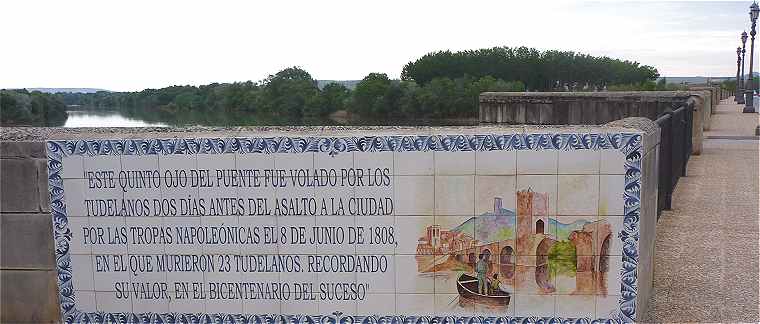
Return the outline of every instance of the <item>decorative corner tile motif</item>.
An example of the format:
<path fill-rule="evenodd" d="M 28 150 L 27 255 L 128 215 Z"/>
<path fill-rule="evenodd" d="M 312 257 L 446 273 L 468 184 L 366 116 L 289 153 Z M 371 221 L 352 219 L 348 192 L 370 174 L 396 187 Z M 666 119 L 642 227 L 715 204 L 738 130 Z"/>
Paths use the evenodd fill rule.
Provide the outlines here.
<path fill-rule="evenodd" d="M 264 322 L 325 323 L 433 322 L 542 323 L 634 322 L 636 308 L 642 139 L 639 133 L 542 133 L 510 134 L 403 136 L 228 138 L 47 141 L 51 210 L 62 321 L 68 323 L 260 323 Z M 576 177 L 593 191 L 601 205 L 572 204 L 585 196 L 572 193 Z M 442 177 L 466 177 L 466 190 L 440 190 L 436 179 Z M 459 151 L 466 155 L 467 170 L 435 158 L 456 157 Z M 269 299 L 238 298 L 259 288 L 267 286 Z M 72 178 L 84 179 L 68 201 L 66 193 Z M 583 151 L 593 158 L 581 168 L 571 168 L 573 161 L 583 161 Z M 98 184 L 123 192 L 97 195 Z M 149 270 L 170 267 L 180 272 L 173 273 Z M 344 284 L 329 281 L 333 278 L 353 278 Z M 504 157 L 504 164 L 483 159 Z M 293 194 L 292 187 L 312 194 Z M 162 177 L 181 190 L 171 190 Z M 354 252 L 340 244 L 356 244 Z M 292 298 L 282 299 L 285 286 Z M 579 175 L 559 180 L 560 174 Z M 221 185 L 230 190 L 211 190 Z M 337 300 L 353 296 L 355 301 Z"/>

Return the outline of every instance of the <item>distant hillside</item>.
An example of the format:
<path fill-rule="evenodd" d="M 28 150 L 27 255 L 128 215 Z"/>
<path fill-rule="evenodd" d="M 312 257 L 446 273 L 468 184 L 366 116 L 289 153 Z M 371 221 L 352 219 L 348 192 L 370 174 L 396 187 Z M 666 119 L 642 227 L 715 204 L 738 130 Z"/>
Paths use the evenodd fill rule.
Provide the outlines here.
<path fill-rule="evenodd" d="M 658 81 L 664 78 L 668 84 L 705 84 L 709 79 L 713 82 L 721 82 L 727 80 L 735 79 L 735 76 L 723 77 L 706 77 L 702 76 L 688 77 L 674 77 L 669 76 L 665 77 L 661 77 L 656 80 Z M 757 76 L 759 73 L 753 73 Z"/>
<path fill-rule="evenodd" d="M 39 91 L 45 93 L 54 93 L 52 94 L 59 93 L 95 93 L 101 91 L 112 92 L 104 89 L 94 88 L 25 88 L 29 91 Z"/>

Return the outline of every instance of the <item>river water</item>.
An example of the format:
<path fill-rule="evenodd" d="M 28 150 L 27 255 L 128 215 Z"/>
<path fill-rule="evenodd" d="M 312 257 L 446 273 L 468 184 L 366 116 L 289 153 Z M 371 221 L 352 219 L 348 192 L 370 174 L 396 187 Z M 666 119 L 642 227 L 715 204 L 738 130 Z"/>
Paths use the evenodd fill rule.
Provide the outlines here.
<path fill-rule="evenodd" d="M 68 117 L 63 127 L 165 127 L 168 125 L 161 123 L 148 122 L 143 120 L 125 116 L 117 111 L 75 111 L 70 110 L 68 113 Z"/>

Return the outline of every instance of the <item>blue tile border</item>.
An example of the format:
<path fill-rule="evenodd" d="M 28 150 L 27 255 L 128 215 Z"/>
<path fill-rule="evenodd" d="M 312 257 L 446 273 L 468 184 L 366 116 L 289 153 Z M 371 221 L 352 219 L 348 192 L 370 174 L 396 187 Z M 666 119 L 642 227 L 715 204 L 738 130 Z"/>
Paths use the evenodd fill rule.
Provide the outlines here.
<path fill-rule="evenodd" d="M 637 273 L 641 183 L 642 136 L 638 133 L 536 133 L 524 134 L 393 136 L 221 138 L 126 140 L 64 140 L 47 142 L 49 188 L 55 248 L 59 297 L 63 321 L 67 323 L 315 323 L 532 323 L 601 323 L 634 322 L 636 317 Z M 625 155 L 624 225 L 617 237 L 623 242 L 622 256 L 620 309 L 614 318 L 604 319 L 547 317 L 419 316 L 376 315 L 366 316 L 348 316 L 339 312 L 317 315 L 248 314 L 112 313 L 86 313 L 77 309 L 72 280 L 72 271 L 69 247 L 72 233 L 68 226 L 62 176 L 62 161 L 65 156 L 185 154 L 261 154 L 319 152 L 335 155 L 345 152 L 386 152 L 449 151 L 596 150 L 616 149 Z"/>

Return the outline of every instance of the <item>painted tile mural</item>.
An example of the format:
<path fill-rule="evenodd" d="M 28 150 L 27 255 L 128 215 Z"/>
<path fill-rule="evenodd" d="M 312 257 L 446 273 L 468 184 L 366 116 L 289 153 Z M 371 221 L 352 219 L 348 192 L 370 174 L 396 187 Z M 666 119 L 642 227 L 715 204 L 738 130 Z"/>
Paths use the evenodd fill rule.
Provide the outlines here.
<path fill-rule="evenodd" d="M 65 322 L 255 323 L 276 321 L 345 323 L 473 321 L 482 322 L 632 322 L 635 312 L 641 137 L 638 133 L 542 133 L 514 134 L 339 137 L 303 137 L 48 141 L 49 178 L 61 307 Z"/>

